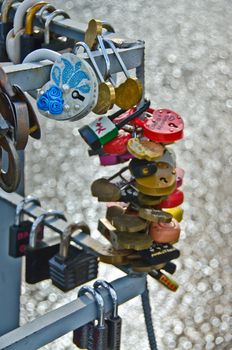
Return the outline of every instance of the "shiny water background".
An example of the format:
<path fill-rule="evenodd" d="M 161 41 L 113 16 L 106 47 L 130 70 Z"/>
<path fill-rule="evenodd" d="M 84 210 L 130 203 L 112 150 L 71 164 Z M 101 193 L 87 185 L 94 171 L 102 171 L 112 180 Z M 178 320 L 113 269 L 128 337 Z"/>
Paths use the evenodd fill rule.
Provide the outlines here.
<path fill-rule="evenodd" d="M 186 170 L 185 185 L 185 216 L 182 226 L 181 240 L 178 244 L 182 254 L 178 262 L 178 270 L 174 277 L 181 284 L 178 292 L 174 294 L 166 290 L 155 281 L 149 278 L 150 294 L 159 350 L 189 350 L 232 349 L 231 314 L 231 289 L 232 285 L 231 270 L 231 249 L 232 245 L 231 202 L 232 187 L 231 183 L 232 105 L 232 2 L 227 0 L 176 0 L 151 1 L 133 0 L 126 1 L 118 0 L 94 1 L 90 0 L 64 1 L 56 0 L 55 5 L 65 9 L 78 21 L 86 23 L 93 17 L 109 21 L 117 31 L 128 37 L 146 40 L 146 96 L 151 99 L 153 107 L 170 108 L 181 114 L 186 122 L 185 139 L 172 147 L 177 153 L 178 164 Z M 78 128 L 93 119 L 93 114 L 78 123 L 56 122 L 40 117 L 43 134 L 41 141 L 31 141 L 27 150 L 26 175 L 26 192 L 36 194 L 42 199 L 44 207 L 65 210 L 70 220 L 86 220 L 94 232 L 94 237 L 98 238 L 96 219 L 104 214 L 104 206 L 91 197 L 89 188 L 92 180 L 103 175 L 111 175 L 116 168 L 101 169 L 97 158 L 87 158 L 87 147 L 78 134 Z M 22 285 L 22 311 L 21 324 L 25 323 L 76 298 L 77 290 L 64 294 L 50 284 L 49 280 L 34 286 Z M 120 313 L 123 318 L 122 350 L 149 350 L 145 329 L 140 299 L 136 298 L 120 308 Z M 44 347 L 42 349 L 74 349 L 70 334 Z M 101 264 L 99 277 L 110 281 L 122 275 L 117 269 Z"/>

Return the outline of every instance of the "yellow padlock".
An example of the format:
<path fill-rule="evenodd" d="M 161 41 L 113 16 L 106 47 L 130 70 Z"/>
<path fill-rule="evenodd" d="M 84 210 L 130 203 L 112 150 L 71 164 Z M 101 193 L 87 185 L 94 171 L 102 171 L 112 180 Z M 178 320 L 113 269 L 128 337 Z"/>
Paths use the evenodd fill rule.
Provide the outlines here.
<path fill-rule="evenodd" d="M 177 207 L 173 208 L 163 209 L 163 211 L 164 211 L 171 214 L 178 222 L 181 222 L 183 219 L 184 210 L 180 207 Z"/>

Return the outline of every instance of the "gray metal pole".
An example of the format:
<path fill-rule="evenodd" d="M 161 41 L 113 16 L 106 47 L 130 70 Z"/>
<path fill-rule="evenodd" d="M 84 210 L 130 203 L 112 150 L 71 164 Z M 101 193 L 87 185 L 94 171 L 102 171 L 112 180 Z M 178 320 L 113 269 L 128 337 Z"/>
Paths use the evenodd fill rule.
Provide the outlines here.
<path fill-rule="evenodd" d="M 0 336 L 18 327 L 19 325 L 20 294 L 21 280 L 21 259 L 14 259 L 8 255 L 9 230 L 9 226 L 14 223 L 15 211 L 15 206 L 0 197 L 0 231 L 1 235 L 0 254 Z"/>
<path fill-rule="evenodd" d="M 23 350 L 27 349 L 34 350 L 39 348 L 75 329 L 97 318 L 97 311 L 95 301 L 87 296 L 84 296 L 51 312 L 5 335 L 0 338 L 0 350 L 6 349 L 11 350 Z M 123 277 L 111 282 L 118 296 L 119 305 L 143 293 L 145 289 L 146 276 L 142 274 L 135 274 Z M 107 291 L 101 292 L 105 302 L 105 312 L 112 310 L 112 302 Z"/>

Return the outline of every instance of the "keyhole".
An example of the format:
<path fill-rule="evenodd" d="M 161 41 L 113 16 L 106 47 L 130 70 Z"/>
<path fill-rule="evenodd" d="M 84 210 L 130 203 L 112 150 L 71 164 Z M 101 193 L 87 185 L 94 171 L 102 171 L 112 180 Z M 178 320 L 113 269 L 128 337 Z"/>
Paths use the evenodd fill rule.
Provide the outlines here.
<path fill-rule="evenodd" d="M 76 89 L 74 92 L 73 90 L 72 97 L 74 99 L 78 99 L 82 101 L 86 100 L 85 99 L 85 97 L 81 95 L 80 94 Z"/>
<path fill-rule="evenodd" d="M 178 128 L 178 126 L 173 123 L 169 123 L 170 128 L 171 127 Z"/>
<path fill-rule="evenodd" d="M 168 183 L 167 179 L 165 177 L 161 177 L 160 180 L 161 181 L 166 182 L 164 183 Z"/>

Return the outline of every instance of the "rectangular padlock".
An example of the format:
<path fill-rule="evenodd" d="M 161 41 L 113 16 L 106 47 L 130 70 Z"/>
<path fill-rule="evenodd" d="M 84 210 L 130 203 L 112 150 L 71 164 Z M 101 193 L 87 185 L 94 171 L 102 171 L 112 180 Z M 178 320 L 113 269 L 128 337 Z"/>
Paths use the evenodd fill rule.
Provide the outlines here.
<path fill-rule="evenodd" d="M 103 145 L 115 138 L 118 134 L 120 129 L 121 128 L 144 112 L 150 105 L 150 101 L 146 101 L 143 106 L 123 120 L 116 124 L 112 121 L 119 115 L 119 111 L 108 117 L 104 116 L 99 117 L 88 125 L 84 126 L 79 129 L 79 132 L 81 136 L 90 147 L 94 150 L 99 149 Z"/>

